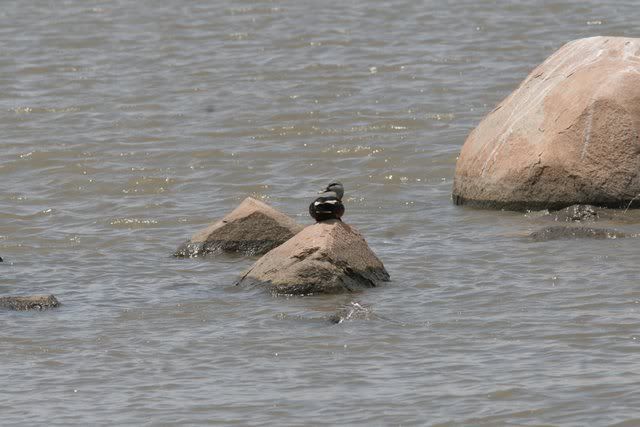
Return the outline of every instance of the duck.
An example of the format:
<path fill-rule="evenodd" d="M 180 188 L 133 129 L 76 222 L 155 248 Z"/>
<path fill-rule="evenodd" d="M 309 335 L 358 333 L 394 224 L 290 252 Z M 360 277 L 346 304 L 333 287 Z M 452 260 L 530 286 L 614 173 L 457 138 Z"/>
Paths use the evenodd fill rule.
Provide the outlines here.
<path fill-rule="evenodd" d="M 343 184 L 337 181 L 332 181 L 326 188 L 318 193 L 322 195 L 316 198 L 309 206 L 309 213 L 312 218 L 319 222 L 335 219 L 340 220 L 345 211 L 344 205 L 342 203 L 342 198 L 344 194 L 344 189 Z"/>

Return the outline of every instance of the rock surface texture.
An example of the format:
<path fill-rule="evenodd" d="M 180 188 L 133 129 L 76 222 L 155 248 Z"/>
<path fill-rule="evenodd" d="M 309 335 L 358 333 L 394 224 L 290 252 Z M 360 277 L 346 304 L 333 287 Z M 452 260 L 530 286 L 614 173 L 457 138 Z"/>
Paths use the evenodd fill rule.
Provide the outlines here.
<path fill-rule="evenodd" d="M 33 296 L 16 296 L 0 297 L 0 308 L 22 311 L 31 310 L 43 310 L 58 307 L 60 304 L 54 295 L 37 295 Z"/>
<path fill-rule="evenodd" d="M 371 250 L 360 233 L 350 226 L 338 220 L 330 220 L 308 226 L 294 237 L 260 258 L 240 280 L 238 284 L 245 284 L 263 286 L 275 294 L 301 295 L 342 293 L 375 286 L 390 279 L 382 263 Z"/>
<path fill-rule="evenodd" d="M 466 140 L 457 162 L 453 188 L 454 203 L 517 210 L 546 208 L 558 209 L 574 204 L 588 204 L 618 208 L 625 207 L 632 201 L 640 206 L 640 141 L 640 38 L 595 37 L 569 42 L 536 68 L 519 87 L 486 116 Z"/>
<path fill-rule="evenodd" d="M 173 255 L 179 257 L 192 257 L 215 252 L 237 252 L 249 255 L 261 255 L 282 244 L 304 228 L 293 220 L 293 219 L 262 202 L 248 197 L 234 210 L 222 219 L 193 235 L 191 240 L 181 245 Z"/>

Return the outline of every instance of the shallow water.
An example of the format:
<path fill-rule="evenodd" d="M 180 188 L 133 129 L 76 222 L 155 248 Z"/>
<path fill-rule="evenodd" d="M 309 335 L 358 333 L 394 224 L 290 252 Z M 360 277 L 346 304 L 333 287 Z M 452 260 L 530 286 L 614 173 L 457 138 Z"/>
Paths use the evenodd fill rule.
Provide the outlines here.
<path fill-rule="evenodd" d="M 1 424 L 94 425 L 135 424 L 310 425 L 639 425 L 637 408 L 640 292 L 637 286 L 637 239 L 531 242 L 525 235 L 554 222 L 542 213 L 493 212 L 452 206 L 450 195 L 456 157 L 469 131 L 539 63 L 568 40 L 595 35 L 635 36 L 637 6 L 634 2 L 512 2 L 352 1 L 124 2 L 39 1 L 5 4 L 0 12 L 0 128 L 0 177 L 3 188 L 0 205 L 0 295 L 54 293 L 64 306 L 45 312 L 0 312 Z M 393 277 L 389 285 L 348 296 L 285 298 L 233 286 L 234 279 L 255 260 L 236 256 L 175 260 L 169 255 L 184 239 L 252 195 L 309 224 L 306 208 L 315 190 L 338 177 L 347 188 L 345 220 L 360 230 Z M 637 234 L 640 213 L 632 210 L 603 224 Z M 346 314 L 339 325 L 328 321 L 338 311 Z"/>

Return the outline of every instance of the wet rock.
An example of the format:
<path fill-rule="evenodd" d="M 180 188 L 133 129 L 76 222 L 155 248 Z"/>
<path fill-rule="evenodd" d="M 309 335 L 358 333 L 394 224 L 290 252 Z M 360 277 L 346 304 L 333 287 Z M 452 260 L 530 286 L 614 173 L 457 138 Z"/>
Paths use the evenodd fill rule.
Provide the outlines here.
<path fill-rule="evenodd" d="M 248 196 L 237 208 L 220 220 L 193 235 L 191 239 L 180 246 L 173 255 L 177 257 L 192 257 L 217 252 L 235 252 L 250 255 L 261 255 L 280 245 L 298 233 L 303 227 L 287 216 L 264 203 Z"/>
<path fill-rule="evenodd" d="M 0 262 L 3 262 L 3 260 L 1 256 L 0 258 Z"/>
<path fill-rule="evenodd" d="M 572 205 L 562 210 L 555 212 L 556 221 L 571 222 L 583 222 L 596 221 L 599 216 L 597 207 L 590 205 Z"/>
<path fill-rule="evenodd" d="M 0 297 L 0 308 L 22 311 L 31 310 L 43 310 L 58 307 L 60 304 L 54 295 L 37 295 L 33 296 L 14 296 Z"/>
<path fill-rule="evenodd" d="M 370 308 L 364 306 L 357 302 L 352 302 L 347 305 L 342 307 L 341 307 L 334 313 L 328 317 L 328 321 L 333 324 L 339 324 L 345 321 L 352 320 L 360 319 L 364 320 L 368 320 L 374 317 Z"/>
<path fill-rule="evenodd" d="M 275 294 L 301 295 L 318 294 L 331 294 L 354 291 L 363 288 L 374 287 L 390 279 L 382 263 L 371 250 L 360 233 L 350 226 L 338 220 L 330 220 L 308 226 L 294 237 L 260 258 L 240 280 L 237 284 L 261 286 Z"/>
<path fill-rule="evenodd" d="M 457 162 L 453 188 L 454 203 L 515 210 L 536 209 L 559 209 L 575 204 L 587 204 L 617 208 L 640 205 L 640 150 L 638 140 L 640 130 L 640 38 L 594 37 L 567 43 L 534 70 L 517 89 L 488 114 L 466 140 Z"/>
<path fill-rule="evenodd" d="M 561 240 L 586 238 L 595 239 L 611 239 L 628 237 L 627 234 L 610 229 L 602 228 L 585 227 L 563 226 L 550 226 L 534 232 L 528 236 L 535 241 Z"/>

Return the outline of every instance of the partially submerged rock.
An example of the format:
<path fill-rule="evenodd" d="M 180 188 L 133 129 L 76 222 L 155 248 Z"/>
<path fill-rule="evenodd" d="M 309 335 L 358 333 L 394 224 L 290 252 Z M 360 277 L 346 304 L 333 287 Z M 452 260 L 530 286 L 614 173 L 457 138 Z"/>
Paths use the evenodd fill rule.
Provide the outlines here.
<path fill-rule="evenodd" d="M 261 255 L 280 245 L 298 233 L 303 227 L 289 217 L 266 204 L 248 196 L 237 208 L 220 220 L 193 235 L 191 240 L 181 245 L 173 255 L 177 257 L 192 257 L 215 252 L 237 252 L 249 255 Z"/>
<path fill-rule="evenodd" d="M 486 116 L 466 140 L 457 162 L 452 195 L 455 203 L 516 210 L 537 209 L 558 209 L 574 204 L 588 204 L 617 208 L 640 204 L 640 142 L 640 38 L 594 37 L 569 42 L 541 64 L 521 83 L 519 87 Z"/>
<path fill-rule="evenodd" d="M 550 226 L 534 232 L 528 236 L 535 241 L 561 240 L 587 238 L 594 239 L 612 239 L 628 237 L 627 234 L 610 229 L 602 228 L 585 227 L 563 226 Z"/>
<path fill-rule="evenodd" d="M 31 310 L 43 310 L 58 307 L 60 304 L 54 295 L 37 295 L 33 296 L 14 296 L 0 297 L 0 308 L 22 311 Z"/>
<path fill-rule="evenodd" d="M 595 221 L 599 218 L 598 208 L 594 206 L 590 205 L 573 205 L 558 211 L 554 213 L 556 221 L 569 222 L 586 222 Z"/>
<path fill-rule="evenodd" d="M 371 250 L 360 233 L 350 226 L 338 220 L 331 220 L 310 225 L 282 245 L 272 250 L 257 261 L 238 283 L 262 286 L 276 294 L 302 295 L 350 292 L 359 289 L 372 287 L 389 280 L 389 276 L 382 263 Z"/>
<path fill-rule="evenodd" d="M 357 302 L 351 302 L 349 304 L 339 308 L 336 312 L 329 316 L 327 320 L 331 323 L 335 324 L 339 324 L 345 321 L 350 320 L 362 319 L 363 320 L 368 320 L 373 317 L 372 310 L 368 307 L 363 306 Z"/>

